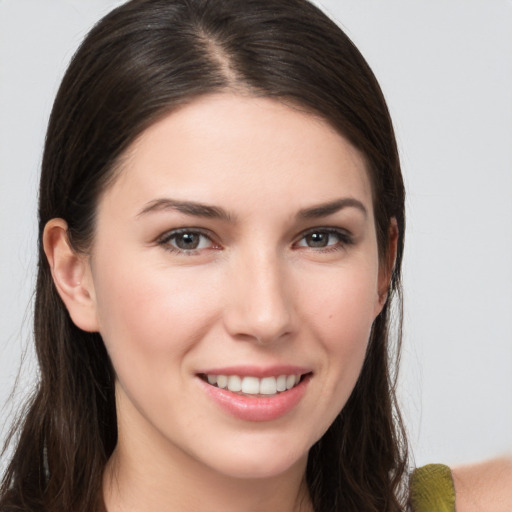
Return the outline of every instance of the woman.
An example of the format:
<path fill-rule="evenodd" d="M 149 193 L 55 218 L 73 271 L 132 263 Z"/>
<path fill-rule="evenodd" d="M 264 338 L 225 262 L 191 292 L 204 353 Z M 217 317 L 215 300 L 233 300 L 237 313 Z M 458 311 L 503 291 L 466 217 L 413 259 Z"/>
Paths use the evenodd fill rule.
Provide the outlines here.
<path fill-rule="evenodd" d="M 2 488 L 1 510 L 316 510 L 392 511 L 405 508 L 406 448 L 394 394 L 388 335 L 390 299 L 399 298 L 404 226 L 404 192 L 391 121 L 378 84 L 361 55 L 342 32 L 316 8 L 303 0 L 267 1 L 134 0 L 115 10 L 93 29 L 74 58 L 63 81 L 51 115 L 42 167 L 39 210 L 39 266 L 35 313 L 35 338 L 42 379 L 19 429 L 20 436 Z"/>

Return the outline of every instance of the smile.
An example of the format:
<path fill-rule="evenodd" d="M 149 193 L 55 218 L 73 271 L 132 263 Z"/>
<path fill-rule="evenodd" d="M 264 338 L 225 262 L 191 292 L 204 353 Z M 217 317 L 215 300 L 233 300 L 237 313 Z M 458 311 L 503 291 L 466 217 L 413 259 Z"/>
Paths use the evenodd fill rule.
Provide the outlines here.
<path fill-rule="evenodd" d="M 226 389 L 234 393 L 238 393 L 246 395 L 265 396 L 271 396 L 292 389 L 300 383 L 302 375 L 298 374 L 271 376 L 260 378 L 253 376 L 223 375 L 207 374 L 202 377 L 211 385 L 222 389 Z"/>
<path fill-rule="evenodd" d="M 241 420 L 253 422 L 272 421 L 285 416 L 296 408 L 302 399 L 314 373 L 305 368 L 291 367 L 286 367 L 262 370 L 238 367 L 227 368 L 207 371 L 196 374 L 199 382 L 206 395 L 224 411 Z"/>

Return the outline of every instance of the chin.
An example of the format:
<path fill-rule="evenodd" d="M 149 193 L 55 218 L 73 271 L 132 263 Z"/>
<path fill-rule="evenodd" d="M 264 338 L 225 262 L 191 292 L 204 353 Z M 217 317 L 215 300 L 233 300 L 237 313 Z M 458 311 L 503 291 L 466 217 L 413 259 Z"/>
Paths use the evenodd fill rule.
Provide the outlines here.
<path fill-rule="evenodd" d="M 280 450 L 266 450 L 254 443 L 252 449 L 241 451 L 226 453 L 216 459 L 215 463 L 210 466 L 223 475 L 240 479 L 262 479 L 275 478 L 297 470 L 302 474 L 304 473 L 307 461 L 307 453 L 287 452 Z"/>

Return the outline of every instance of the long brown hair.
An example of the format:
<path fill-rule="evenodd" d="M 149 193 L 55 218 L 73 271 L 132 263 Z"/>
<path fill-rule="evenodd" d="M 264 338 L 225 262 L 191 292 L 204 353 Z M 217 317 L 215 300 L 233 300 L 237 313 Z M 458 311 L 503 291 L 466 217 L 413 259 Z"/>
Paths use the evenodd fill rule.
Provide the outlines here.
<path fill-rule="evenodd" d="M 397 322 L 401 322 L 400 277 L 404 228 L 404 190 L 391 120 L 380 87 L 363 57 L 340 28 L 306 0 L 133 0 L 114 10 L 93 28 L 75 55 L 62 82 L 50 117 L 42 166 L 39 201 L 39 256 L 34 328 L 40 375 L 38 387 L 10 437 L 16 448 L 1 485 L 0 504 L 1 511 L 88 512 L 101 509 L 101 484 L 104 467 L 116 444 L 117 434 L 114 388 L 115 375 L 100 335 L 79 330 L 72 322 L 54 286 L 40 240 L 46 223 L 57 216 L 67 220 L 70 241 L 76 251 L 86 251 L 93 239 L 97 199 L 114 178 L 124 152 L 143 130 L 170 111 L 207 93 L 230 90 L 278 99 L 317 114 L 329 122 L 365 155 L 372 187 L 380 260 L 387 258 L 390 222 L 395 218 L 400 236 L 388 299 L 395 297 Z M 391 351 L 388 341 L 390 299 L 374 323 L 363 369 L 350 399 L 325 435 L 310 450 L 306 478 L 315 511 L 391 512 L 404 509 L 401 488 L 406 469 L 406 444 L 396 400 L 390 354 L 399 354 L 399 344 Z"/>

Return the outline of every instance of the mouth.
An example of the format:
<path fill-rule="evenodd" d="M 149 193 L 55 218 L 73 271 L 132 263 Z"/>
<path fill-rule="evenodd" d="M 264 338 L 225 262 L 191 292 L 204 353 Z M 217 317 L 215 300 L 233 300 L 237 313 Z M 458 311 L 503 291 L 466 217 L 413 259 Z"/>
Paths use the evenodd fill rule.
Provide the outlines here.
<path fill-rule="evenodd" d="M 252 422 L 260 422 L 273 421 L 284 417 L 293 411 L 301 401 L 305 394 L 314 373 L 308 368 L 301 368 L 297 366 L 284 365 L 264 368 L 251 366 L 236 366 L 204 370 L 196 374 L 207 396 L 224 411 L 240 420 Z"/>
<path fill-rule="evenodd" d="M 261 397 L 271 397 L 290 390 L 299 385 L 302 380 L 311 375 L 311 372 L 303 374 L 284 374 L 276 376 L 269 376 L 261 378 L 254 376 L 226 375 L 218 374 L 199 374 L 199 377 L 205 382 L 214 387 L 227 390 L 233 393 L 244 396 Z"/>

